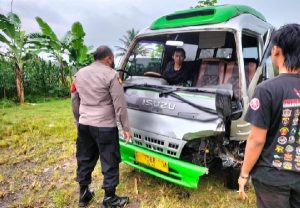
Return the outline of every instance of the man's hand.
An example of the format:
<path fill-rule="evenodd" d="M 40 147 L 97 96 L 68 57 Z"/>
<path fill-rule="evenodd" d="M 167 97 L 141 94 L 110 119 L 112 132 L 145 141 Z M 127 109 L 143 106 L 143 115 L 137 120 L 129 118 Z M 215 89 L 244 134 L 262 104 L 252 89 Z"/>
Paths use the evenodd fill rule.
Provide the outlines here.
<path fill-rule="evenodd" d="M 245 178 L 239 177 L 238 181 L 239 187 L 239 196 L 244 200 L 249 197 L 247 195 L 245 192 L 245 187 L 248 181 L 248 178 Z"/>
<path fill-rule="evenodd" d="M 131 135 L 129 131 L 124 131 L 124 138 L 126 142 L 126 144 L 130 141 L 131 137 Z"/>

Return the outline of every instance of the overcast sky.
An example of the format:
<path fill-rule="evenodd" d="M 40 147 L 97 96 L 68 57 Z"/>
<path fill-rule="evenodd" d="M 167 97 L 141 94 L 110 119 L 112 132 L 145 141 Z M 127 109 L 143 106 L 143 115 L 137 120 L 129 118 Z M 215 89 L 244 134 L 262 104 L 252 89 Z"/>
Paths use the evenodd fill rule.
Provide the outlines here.
<path fill-rule="evenodd" d="M 102 44 L 106 44 L 115 49 L 113 46 L 120 45 L 118 39 L 122 37 L 128 29 L 134 28 L 139 30 L 148 26 L 157 18 L 163 15 L 179 10 L 186 9 L 197 4 L 198 0 L 13 0 L 13 12 L 17 13 L 21 19 L 23 28 L 27 32 L 38 32 L 39 28 L 35 20 L 36 15 L 42 17 L 52 28 L 57 35 L 61 37 L 70 29 L 73 22 L 80 21 L 83 25 L 86 34 L 85 41 L 87 45 L 93 45 L 94 48 Z M 277 27 L 283 24 L 293 22 L 300 23 L 300 5 L 299 0 L 242 0 L 219 0 L 218 4 L 244 4 L 252 7 L 264 14 L 268 21 Z M 0 13 L 7 14 L 11 9 L 10 4 L 12 0 L 0 0 Z"/>

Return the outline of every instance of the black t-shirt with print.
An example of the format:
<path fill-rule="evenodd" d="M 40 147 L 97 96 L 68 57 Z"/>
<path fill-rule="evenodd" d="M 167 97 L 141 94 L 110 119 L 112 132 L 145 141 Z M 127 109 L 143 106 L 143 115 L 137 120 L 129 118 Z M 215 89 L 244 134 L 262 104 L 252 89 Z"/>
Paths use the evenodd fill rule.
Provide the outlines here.
<path fill-rule="evenodd" d="M 168 82 L 169 84 L 173 85 L 177 85 L 186 83 L 189 78 L 190 72 L 190 68 L 191 68 L 187 63 L 183 62 L 183 63 L 180 70 L 176 71 L 174 69 L 174 62 L 172 61 L 168 63 L 165 71 L 163 75 Z"/>
<path fill-rule="evenodd" d="M 245 120 L 255 126 L 262 128 L 267 129 L 266 141 L 259 159 L 256 164 L 251 173 L 252 178 L 271 185 L 277 186 L 291 184 L 300 181 L 300 121 L 300 75 L 292 74 L 281 74 L 276 77 L 258 85 L 251 101 L 246 115 Z"/>

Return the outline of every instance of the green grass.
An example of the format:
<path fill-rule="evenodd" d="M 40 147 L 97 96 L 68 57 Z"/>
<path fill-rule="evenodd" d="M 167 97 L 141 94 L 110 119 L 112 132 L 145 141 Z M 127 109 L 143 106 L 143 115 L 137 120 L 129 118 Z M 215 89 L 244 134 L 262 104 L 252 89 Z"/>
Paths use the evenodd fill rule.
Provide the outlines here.
<path fill-rule="evenodd" d="M 50 100 L 49 102 L 24 104 L 20 106 L 5 103 L 0 104 L 0 207 L 77 207 L 78 199 L 78 186 L 75 181 L 76 171 L 75 145 L 76 141 L 76 132 L 73 121 L 69 99 L 63 100 Z M 238 208 L 255 207 L 255 196 L 252 188 L 249 189 L 249 201 L 240 201 L 237 193 L 224 187 L 222 173 L 209 175 L 200 179 L 198 190 L 191 190 L 172 184 L 139 171 L 125 165 L 121 163 L 121 182 L 117 190 L 118 194 L 122 195 L 126 194 L 130 196 L 131 202 L 127 207 L 154 208 L 185 207 Z M 98 164 L 93 174 L 92 188 L 96 191 L 96 197 L 90 207 L 97 207 L 103 198 L 103 192 L 101 188 L 102 176 Z"/>

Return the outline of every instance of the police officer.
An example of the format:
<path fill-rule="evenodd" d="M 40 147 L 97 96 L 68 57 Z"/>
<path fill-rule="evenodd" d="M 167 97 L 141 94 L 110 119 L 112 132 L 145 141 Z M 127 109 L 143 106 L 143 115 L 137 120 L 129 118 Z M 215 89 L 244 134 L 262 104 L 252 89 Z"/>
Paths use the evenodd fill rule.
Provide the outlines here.
<path fill-rule="evenodd" d="M 123 127 L 124 139 L 128 142 L 131 136 L 129 130 L 127 111 L 122 85 L 117 73 L 114 69 L 114 56 L 111 49 L 106 46 L 101 46 L 94 52 L 94 63 L 81 69 L 76 73 L 74 81 L 71 88 L 72 104 L 73 112 L 78 130 L 76 158 L 77 156 L 77 181 L 80 186 L 80 190 L 79 207 L 83 207 L 87 206 L 94 196 L 93 192 L 88 189 L 91 182 L 91 175 L 100 155 L 101 168 L 104 178 L 102 187 L 105 191 L 105 195 L 101 207 L 121 207 L 127 204 L 130 198 L 126 197 L 120 197 L 115 194 L 115 189 L 119 182 L 119 175 L 120 151 L 118 130 L 116 120 L 118 119 Z"/>

